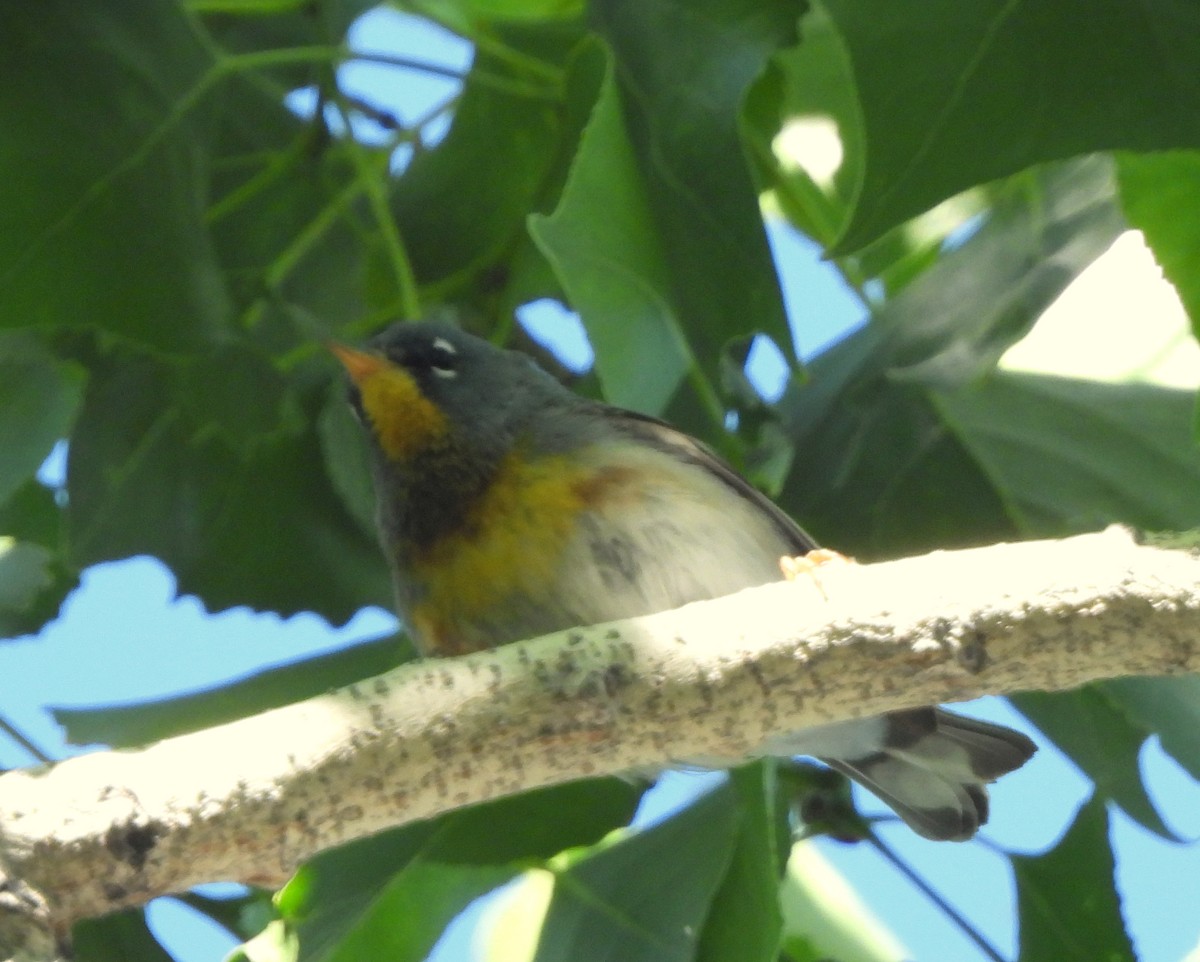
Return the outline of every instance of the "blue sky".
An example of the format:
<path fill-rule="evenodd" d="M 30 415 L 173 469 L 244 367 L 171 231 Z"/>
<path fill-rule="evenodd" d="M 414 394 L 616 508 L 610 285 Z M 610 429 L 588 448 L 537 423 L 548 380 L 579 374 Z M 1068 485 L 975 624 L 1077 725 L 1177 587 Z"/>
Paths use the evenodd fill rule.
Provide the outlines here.
<path fill-rule="evenodd" d="M 391 631 L 395 622 L 389 613 L 369 609 L 337 631 L 312 614 L 285 619 L 241 609 L 209 616 L 194 598 L 177 598 L 170 572 L 151 558 L 102 565 L 85 573 L 81 588 L 68 599 L 61 616 L 36 639 L 0 643 L 1 713 L 53 756 L 67 751 L 46 707 L 135 701 L 207 687 L 270 666 Z M 1117 813 L 1113 832 L 1125 909 L 1143 960 L 1173 962 L 1196 944 L 1195 905 L 1200 851 L 1158 841 Z M 897 826 L 883 828 L 884 838 L 1009 957 L 1015 953 L 1013 889 L 1005 863 L 984 844 L 948 845 L 925 842 Z M 1092 786 L 1052 748 L 1044 748 L 1030 765 L 996 785 L 988 838 L 1005 848 L 1034 853 L 1052 845 Z M 920 960 L 966 960 L 981 956 L 929 901 L 867 848 L 828 842 L 822 846 L 873 909 Z M 782 224 L 771 224 L 770 232 L 799 351 L 808 357 L 861 321 L 861 307 L 813 247 Z M 351 38 L 358 48 L 403 53 L 465 69 L 470 59 L 469 46 L 443 32 L 389 10 L 364 17 Z M 454 82 L 389 67 L 358 65 L 345 68 L 344 81 L 357 92 L 410 122 L 453 93 Z M 1153 794 L 1169 823 L 1184 837 L 1200 836 L 1196 785 L 1152 744 L 1144 752 L 1143 764 Z M 213 962 L 231 947 L 229 941 L 177 904 L 162 902 L 151 910 L 154 927 L 184 962 Z M 586 365 L 589 350 L 576 320 L 556 307 L 544 305 L 526 315 L 528 326 L 577 365 Z M 656 792 L 643 818 L 672 809 L 711 783 L 712 777 L 671 775 Z M 784 366 L 772 349 L 754 353 L 754 374 L 769 394 L 778 387 Z M 438 960 L 467 959 L 474 914 L 446 936 Z M 969 706 L 971 712 L 1029 729 L 1002 701 L 990 700 Z M 26 764 L 31 759 L 13 743 L 0 736 L 0 765 Z M 62 477 L 61 455 L 46 465 L 45 476 L 50 483 Z M 311 99 L 299 91 L 292 100 L 296 110 L 311 109 Z M 864 809 L 882 813 L 884 808 L 864 795 Z"/>

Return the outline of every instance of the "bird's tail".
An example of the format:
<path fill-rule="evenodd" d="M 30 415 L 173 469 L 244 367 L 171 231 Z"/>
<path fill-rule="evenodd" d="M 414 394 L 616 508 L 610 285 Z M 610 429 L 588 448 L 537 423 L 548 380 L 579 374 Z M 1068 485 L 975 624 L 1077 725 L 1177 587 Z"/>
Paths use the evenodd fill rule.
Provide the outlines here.
<path fill-rule="evenodd" d="M 858 782 L 885 801 L 917 833 L 932 840 L 965 840 L 971 838 L 988 818 L 987 783 L 1023 765 L 1037 749 L 1033 742 L 1020 732 L 934 708 L 924 708 L 890 713 L 878 720 L 885 724 L 881 749 L 861 757 L 821 757 L 821 761 Z"/>

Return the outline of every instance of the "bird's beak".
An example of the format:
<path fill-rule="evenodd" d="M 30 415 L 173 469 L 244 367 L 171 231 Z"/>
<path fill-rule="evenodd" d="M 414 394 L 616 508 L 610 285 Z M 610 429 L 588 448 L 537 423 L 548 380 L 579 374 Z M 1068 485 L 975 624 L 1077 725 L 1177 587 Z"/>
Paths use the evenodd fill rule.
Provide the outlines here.
<path fill-rule="evenodd" d="M 363 351 L 341 344 L 330 342 L 325 346 L 341 361 L 353 382 L 359 385 L 371 377 L 389 366 L 387 360 L 376 354 Z"/>

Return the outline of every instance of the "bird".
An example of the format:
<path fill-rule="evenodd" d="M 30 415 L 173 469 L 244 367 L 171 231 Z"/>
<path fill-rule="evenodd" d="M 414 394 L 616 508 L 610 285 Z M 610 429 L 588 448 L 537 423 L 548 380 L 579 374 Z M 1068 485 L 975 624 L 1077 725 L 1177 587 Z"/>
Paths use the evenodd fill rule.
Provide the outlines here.
<path fill-rule="evenodd" d="M 450 657 L 574 627 L 645 615 L 780 580 L 780 559 L 805 556 L 819 546 L 792 518 L 703 443 L 659 419 L 578 396 L 520 352 L 500 348 L 445 321 L 395 322 L 360 348 L 334 343 L 328 346 L 348 373 L 348 403 L 365 430 L 375 490 L 379 538 L 393 580 L 397 611 L 419 651 L 427 657 Z M 1022 732 L 926 706 L 787 734 L 787 754 L 811 756 L 863 785 L 889 805 L 917 834 L 932 840 L 967 840 L 988 820 L 987 784 L 1025 764 L 1037 748 Z"/>

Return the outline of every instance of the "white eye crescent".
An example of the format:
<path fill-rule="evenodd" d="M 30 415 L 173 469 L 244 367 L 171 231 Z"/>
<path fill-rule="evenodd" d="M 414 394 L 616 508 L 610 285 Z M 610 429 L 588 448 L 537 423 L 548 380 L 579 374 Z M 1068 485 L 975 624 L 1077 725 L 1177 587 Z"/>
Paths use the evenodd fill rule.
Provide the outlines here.
<path fill-rule="evenodd" d="M 438 337 L 431 342 L 430 359 L 430 368 L 435 376 L 449 379 L 457 376 L 456 363 L 458 352 L 454 345 L 445 339 Z"/>

